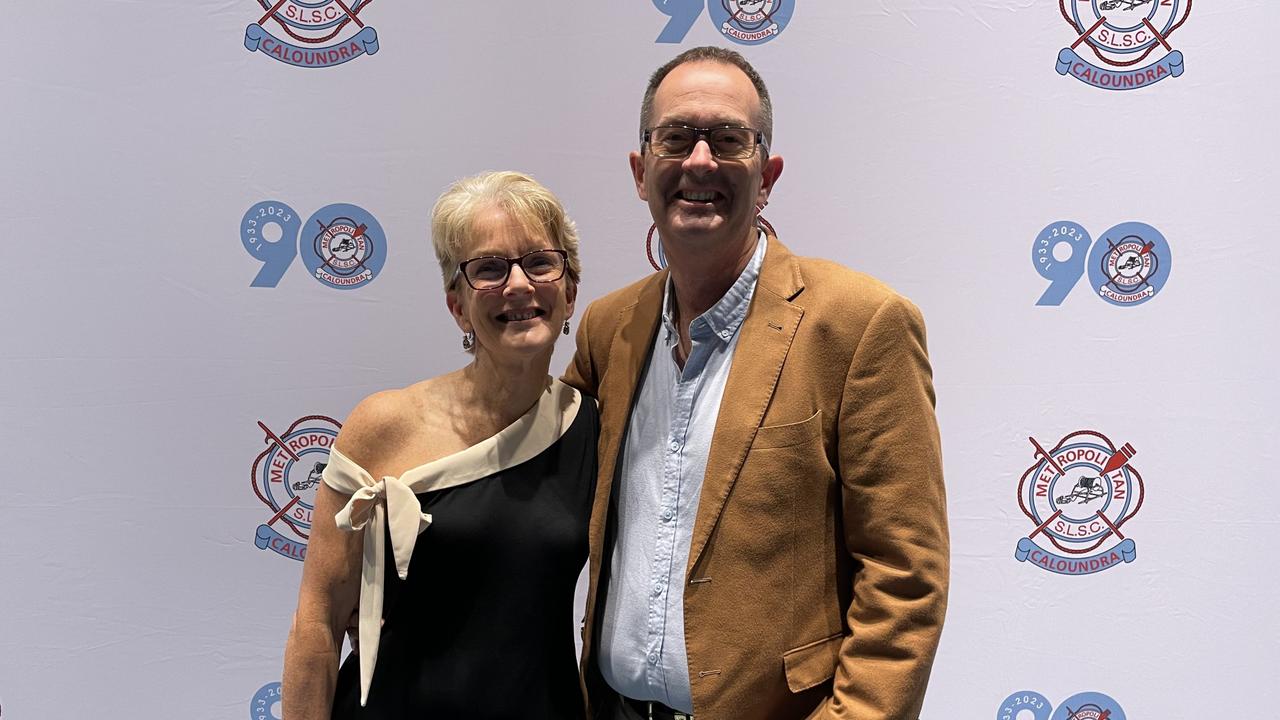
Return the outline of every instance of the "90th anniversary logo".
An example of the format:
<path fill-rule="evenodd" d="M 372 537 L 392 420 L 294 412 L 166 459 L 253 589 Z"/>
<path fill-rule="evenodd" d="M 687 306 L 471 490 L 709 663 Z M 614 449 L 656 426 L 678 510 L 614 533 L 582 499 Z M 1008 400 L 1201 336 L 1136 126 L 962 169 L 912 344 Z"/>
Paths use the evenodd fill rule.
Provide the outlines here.
<path fill-rule="evenodd" d="M 321 68 L 342 64 L 362 55 L 374 55 L 379 49 L 376 31 L 363 23 L 358 14 L 373 1 L 371 0 L 257 0 L 265 14 L 246 28 L 244 46 L 251 52 L 258 51 L 281 62 L 298 67 Z M 302 44 L 296 45 L 273 34 L 266 27 L 271 20 L 275 26 L 292 40 Z"/>
<path fill-rule="evenodd" d="M 360 288 L 372 281 L 383 268 L 387 251 L 386 236 L 377 220 L 368 211 L 349 203 L 335 203 L 323 207 L 303 223 L 296 211 L 282 201 L 268 200 L 253 204 L 242 218 L 240 226 L 241 241 L 246 251 L 263 265 L 251 283 L 251 287 L 275 287 L 299 254 L 312 277 L 328 287 L 345 290 Z M 280 236 L 274 239 L 268 236 L 268 229 L 274 229 Z"/>
<path fill-rule="evenodd" d="M 258 425 L 265 435 L 263 442 L 268 446 L 255 458 L 251 472 L 251 481 L 255 494 L 269 509 L 272 514 L 269 520 L 258 527 L 255 536 L 255 546 L 295 560 L 305 560 L 307 543 L 312 522 L 315 489 L 322 482 L 322 474 L 327 464 L 330 450 L 341 426 L 337 421 L 325 416 L 313 415 L 298 419 L 283 432 L 278 434 L 259 420 Z M 288 536 L 276 528 L 288 529 Z"/>
<path fill-rule="evenodd" d="M 1112 90 L 1127 90 L 1147 86 L 1169 77 L 1179 77 L 1183 72 L 1183 55 L 1170 44 L 1169 37 L 1185 23 L 1191 8 L 1192 0 L 1058 0 L 1062 16 L 1078 35 L 1073 44 L 1059 52 L 1056 71 L 1063 76 L 1069 74 L 1094 87 Z M 1094 65 L 1076 51 L 1084 44 L 1104 66 Z"/>
<path fill-rule="evenodd" d="M 706 8 L 710 18 L 724 38 L 738 44 L 757 45 L 773 40 L 786 28 L 794 11 L 795 0 L 652 0 L 655 7 L 663 14 L 671 18 L 656 41 L 660 43 L 680 43 Z"/>
<path fill-rule="evenodd" d="M 282 683 L 278 682 L 274 682 L 266 684 L 256 692 L 250 703 L 250 720 L 281 720 L 278 712 L 280 708 Z"/>
<path fill-rule="evenodd" d="M 1171 253 L 1167 240 L 1156 228 L 1142 222 L 1125 222 L 1110 228 L 1091 244 L 1090 234 L 1077 222 L 1064 220 L 1050 224 L 1040 232 L 1032 246 L 1032 260 L 1037 272 L 1052 283 L 1039 298 L 1037 305 L 1059 306 L 1087 270 L 1091 290 L 1108 303 L 1123 307 L 1139 305 L 1153 298 L 1163 287 L 1170 273 Z"/>
<path fill-rule="evenodd" d="M 1104 694 L 1096 692 L 1082 692 L 1071 696 L 1054 710 L 1047 698 L 1039 693 L 1032 691 L 1020 691 L 1008 697 L 1002 704 L 997 713 L 996 720 L 1024 720 L 1026 712 L 1032 713 L 1030 720 L 1126 720 L 1125 713 L 1116 701 Z"/>
<path fill-rule="evenodd" d="M 1019 506 L 1035 529 L 1018 541 L 1015 558 L 1052 572 L 1067 575 L 1081 575 L 1099 572 L 1136 559 L 1136 547 L 1133 539 L 1126 537 L 1122 528 L 1141 509 L 1144 495 L 1143 479 L 1130 462 L 1136 451 L 1128 442 L 1118 447 L 1103 434 L 1090 430 L 1079 430 L 1064 437 L 1048 451 L 1035 437 L 1029 438 L 1037 461 L 1021 475 L 1018 490 Z"/>

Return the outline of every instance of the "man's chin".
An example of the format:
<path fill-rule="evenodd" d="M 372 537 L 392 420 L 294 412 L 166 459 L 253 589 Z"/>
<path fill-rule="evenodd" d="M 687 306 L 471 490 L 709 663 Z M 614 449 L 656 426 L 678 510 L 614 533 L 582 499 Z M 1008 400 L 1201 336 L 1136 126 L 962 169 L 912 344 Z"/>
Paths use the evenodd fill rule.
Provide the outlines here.
<path fill-rule="evenodd" d="M 709 213 L 705 215 L 684 215 L 673 219 L 669 226 L 666 236 L 676 239 L 704 239 L 724 232 L 728 225 L 724 218 L 718 214 Z"/>

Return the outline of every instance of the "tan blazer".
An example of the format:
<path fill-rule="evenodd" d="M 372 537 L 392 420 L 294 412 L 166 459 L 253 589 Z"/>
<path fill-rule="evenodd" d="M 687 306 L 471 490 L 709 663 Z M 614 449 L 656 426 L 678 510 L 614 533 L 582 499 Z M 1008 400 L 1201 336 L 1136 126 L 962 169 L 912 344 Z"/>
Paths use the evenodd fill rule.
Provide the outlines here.
<path fill-rule="evenodd" d="M 771 236 L 755 294 L 744 323 L 721 404 L 693 530 L 684 597 L 686 645 L 695 717 L 699 720 L 783 720 L 809 718 L 917 719 L 945 615 L 949 553 L 939 440 L 922 317 L 912 304 L 875 279 L 827 261 L 797 257 Z M 590 528 L 589 587 L 584 635 L 583 682 L 595 708 L 612 692 L 602 683 L 593 654 L 612 546 L 611 495 L 637 384 L 655 339 L 668 272 L 660 272 L 596 301 L 584 313 L 566 382 L 600 399 L 599 479 Z"/>

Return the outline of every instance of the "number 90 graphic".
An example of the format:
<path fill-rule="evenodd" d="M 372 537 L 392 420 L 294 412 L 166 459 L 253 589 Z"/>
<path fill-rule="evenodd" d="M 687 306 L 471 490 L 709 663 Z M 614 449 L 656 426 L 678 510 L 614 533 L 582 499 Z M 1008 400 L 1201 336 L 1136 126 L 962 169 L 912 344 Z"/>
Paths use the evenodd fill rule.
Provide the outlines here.
<path fill-rule="evenodd" d="M 701 14 L 705 6 L 712 22 L 725 38 L 737 43 L 747 45 L 756 45 L 772 40 L 787 26 L 793 13 L 795 0 L 652 0 L 654 7 L 670 19 L 656 40 L 659 43 L 681 43 Z"/>
<path fill-rule="evenodd" d="M 1113 226 L 1093 243 L 1089 234 L 1080 224 L 1070 221 L 1059 221 L 1049 225 L 1037 236 L 1032 248 L 1032 262 L 1038 273 L 1051 283 L 1035 304 L 1045 306 L 1059 306 L 1087 271 L 1091 291 L 1112 305 L 1127 306 L 1138 305 L 1150 299 L 1162 289 L 1170 273 L 1171 259 L 1169 246 L 1163 235 L 1152 226 L 1138 222 L 1128 222 Z"/>
<path fill-rule="evenodd" d="M 263 201 L 254 205 L 245 213 L 240 226 L 240 236 L 246 251 L 263 265 L 251 283 L 251 287 L 275 287 L 299 254 L 311 277 L 330 287 L 340 289 L 355 289 L 370 283 L 382 269 L 386 258 L 386 238 L 381 226 L 370 213 L 354 205 L 339 203 L 324 206 L 303 224 L 298 214 L 286 204 L 278 201 Z"/>
<path fill-rule="evenodd" d="M 277 712 L 280 708 L 280 703 L 282 695 L 280 682 L 273 682 L 261 687 L 250 702 L 250 720 L 280 720 Z"/>
<path fill-rule="evenodd" d="M 1054 710 L 1051 703 L 1042 695 L 1033 691 L 1020 691 L 1009 696 L 1001 705 L 995 720 L 1126 720 L 1125 713 L 1115 701 L 1106 695 L 1095 692 L 1084 692 L 1071 696 Z"/>

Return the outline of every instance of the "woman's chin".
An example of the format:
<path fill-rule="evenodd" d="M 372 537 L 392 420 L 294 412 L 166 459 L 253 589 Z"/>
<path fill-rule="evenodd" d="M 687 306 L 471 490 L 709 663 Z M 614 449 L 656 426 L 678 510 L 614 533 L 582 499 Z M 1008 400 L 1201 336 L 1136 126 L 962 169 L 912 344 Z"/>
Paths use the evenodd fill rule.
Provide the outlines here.
<path fill-rule="evenodd" d="M 558 337 L 544 325 L 540 327 L 520 328 L 505 328 L 497 335 L 493 346 L 496 354 L 501 355 L 511 354 L 525 356 L 551 351 Z"/>

